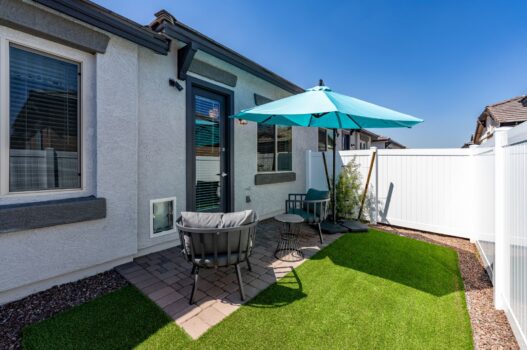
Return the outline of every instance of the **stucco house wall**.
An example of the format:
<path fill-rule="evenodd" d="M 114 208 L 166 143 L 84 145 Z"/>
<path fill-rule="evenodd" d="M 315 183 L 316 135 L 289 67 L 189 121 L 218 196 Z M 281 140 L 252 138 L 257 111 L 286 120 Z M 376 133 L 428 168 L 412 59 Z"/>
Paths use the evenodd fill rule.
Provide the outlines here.
<path fill-rule="evenodd" d="M 10 194 L 0 198 L 0 204 L 27 203 L 93 195 L 107 199 L 107 218 L 99 220 L 0 234 L 0 253 L 2 264 L 0 271 L 0 304 L 61 283 L 92 275 L 128 261 L 137 251 L 137 181 L 138 117 L 138 49 L 136 45 L 117 37 L 112 37 L 105 54 L 92 55 L 46 40 L 1 26 L 2 50 L 6 50 L 7 39 L 47 52 L 82 62 L 82 93 L 83 189 L 70 191 Z M 6 88 L 6 80 L 2 79 L 2 89 Z"/>
<path fill-rule="evenodd" d="M 7 302 L 61 283 L 72 281 L 110 269 L 141 255 L 179 244 L 178 234 L 150 238 L 150 200 L 176 196 L 177 214 L 186 209 L 186 89 L 180 91 L 168 85 L 168 79 L 177 77 L 177 50 L 180 43 L 173 39 L 169 55 L 162 55 L 107 32 L 85 25 L 110 37 L 105 53 L 92 54 L 9 28 L 0 26 L 0 50 L 7 50 L 7 39 L 58 56 L 82 62 L 82 138 L 83 186 L 82 190 L 40 192 L 0 196 L 0 205 L 19 204 L 79 197 L 94 196 L 106 199 L 106 218 L 83 222 L 0 234 L 0 254 L 2 261 L 0 272 L 0 304 Z M 293 170 L 296 174 L 296 181 L 255 186 L 257 170 L 257 124 L 251 123 L 244 125 L 234 122 L 234 210 L 252 208 L 264 219 L 282 211 L 288 193 L 305 191 L 305 154 L 308 149 L 317 150 L 317 128 L 293 128 Z M 237 76 L 237 83 L 234 88 L 190 72 L 193 77 L 234 91 L 234 112 L 253 106 L 255 93 L 275 100 L 290 95 L 287 91 L 211 55 L 198 51 L 195 58 L 228 72 Z M 7 88 L 8 80 L 2 79 L 2 91 Z M 251 197 L 251 203 L 246 203 L 246 195 Z M 71 20 L 82 25 L 81 21 Z"/>

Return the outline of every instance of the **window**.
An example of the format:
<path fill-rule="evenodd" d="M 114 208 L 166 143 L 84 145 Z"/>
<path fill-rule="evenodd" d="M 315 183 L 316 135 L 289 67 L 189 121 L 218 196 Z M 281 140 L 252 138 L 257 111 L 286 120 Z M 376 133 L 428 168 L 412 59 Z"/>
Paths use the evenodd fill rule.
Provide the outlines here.
<path fill-rule="evenodd" d="M 9 192 L 19 192 L 64 189 L 77 189 L 81 187 L 80 154 L 80 104 L 79 99 L 80 87 L 80 64 L 40 53 L 11 44 L 9 48 L 9 163 Z M 8 175 L 2 172 L 2 176 Z"/>
<path fill-rule="evenodd" d="M 257 147 L 257 171 L 260 172 L 287 171 L 292 171 L 292 127 L 286 127 L 270 125 L 258 124 Z"/>
<path fill-rule="evenodd" d="M 348 132 L 344 132 L 342 136 L 342 150 L 351 150 L 351 134 Z"/>
<path fill-rule="evenodd" d="M 167 198 L 152 200 L 150 202 L 151 223 L 150 228 L 150 237 L 156 237 L 176 232 L 174 218 L 176 211 L 176 200 L 175 196 L 170 198 Z"/>
<path fill-rule="evenodd" d="M 331 150 L 333 149 L 333 130 L 326 129 L 322 128 L 318 128 L 318 151 L 321 152 Z"/>

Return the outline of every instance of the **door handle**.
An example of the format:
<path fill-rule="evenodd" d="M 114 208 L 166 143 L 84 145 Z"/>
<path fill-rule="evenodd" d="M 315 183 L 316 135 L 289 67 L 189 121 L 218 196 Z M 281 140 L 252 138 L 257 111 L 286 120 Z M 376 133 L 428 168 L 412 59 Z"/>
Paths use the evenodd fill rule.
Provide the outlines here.
<path fill-rule="evenodd" d="M 223 178 L 224 177 L 228 176 L 228 174 L 224 172 L 220 173 L 222 174 L 219 173 L 215 175 L 220 176 L 220 174 Z"/>

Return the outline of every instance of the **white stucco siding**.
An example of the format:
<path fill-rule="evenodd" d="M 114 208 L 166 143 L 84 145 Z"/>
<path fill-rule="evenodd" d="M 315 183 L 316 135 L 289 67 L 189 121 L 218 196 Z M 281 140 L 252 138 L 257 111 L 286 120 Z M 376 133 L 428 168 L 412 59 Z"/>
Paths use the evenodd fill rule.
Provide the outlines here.
<path fill-rule="evenodd" d="M 48 200 L 93 194 L 107 199 L 107 218 L 98 220 L 31 230 L 0 234 L 0 304 L 55 285 L 91 275 L 106 270 L 131 258 L 137 250 L 137 177 L 138 121 L 138 46 L 112 35 L 107 52 L 103 55 L 91 56 L 91 69 L 83 70 L 83 81 L 90 81 L 90 84 L 83 84 L 83 89 L 92 89 L 82 100 L 83 106 L 89 107 L 82 117 L 84 141 L 83 157 L 86 164 L 84 176 L 95 176 L 94 183 L 89 192 L 43 192 L 37 195 L 12 195 L 0 199 L 1 203 L 24 202 L 28 203 L 40 200 Z M 34 38 L 57 55 L 72 53 L 72 49 Z"/>
<path fill-rule="evenodd" d="M 250 209 L 255 209 L 260 218 L 267 218 L 284 211 L 285 200 L 288 193 L 299 192 L 305 192 L 305 151 L 308 149 L 317 150 L 317 128 L 293 127 L 293 170 L 296 174 L 296 181 L 283 183 L 255 186 L 254 177 L 257 172 L 257 124 L 250 122 L 246 125 L 241 125 L 235 121 L 234 144 L 234 163 L 235 171 L 234 178 L 235 186 L 234 190 L 235 210 Z M 234 109 L 235 113 L 243 109 L 254 106 L 254 93 L 261 95 L 274 100 L 291 95 L 290 93 L 266 81 L 208 54 L 198 51 L 196 58 L 238 76 L 237 84 L 234 88 L 205 78 L 193 73 L 188 74 L 211 83 L 234 91 Z M 246 195 L 250 195 L 251 203 L 246 203 Z"/>
<path fill-rule="evenodd" d="M 169 78 L 177 77 L 177 48 L 173 42 L 171 50 L 167 56 L 157 54 L 146 48 L 139 48 L 139 90 L 140 102 L 139 106 L 138 197 L 138 208 L 137 212 L 138 228 L 138 247 L 140 251 L 145 248 L 169 242 L 177 245 L 180 239 L 177 233 L 151 238 L 150 233 L 150 200 L 169 197 L 177 197 L 176 207 L 177 211 L 176 218 L 185 209 L 186 195 L 186 107 L 186 90 L 179 91 L 174 87 L 169 86 Z"/>

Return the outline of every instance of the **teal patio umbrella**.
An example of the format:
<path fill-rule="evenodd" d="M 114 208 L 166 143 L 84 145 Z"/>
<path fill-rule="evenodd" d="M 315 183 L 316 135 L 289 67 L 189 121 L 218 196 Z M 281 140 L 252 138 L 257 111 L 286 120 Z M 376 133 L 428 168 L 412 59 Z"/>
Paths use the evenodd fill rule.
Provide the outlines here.
<path fill-rule="evenodd" d="M 335 189 L 336 159 L 336 139 L 337 129 L 348 129 L 357 130 L 369 128 L 388 128 L 405 127 L 409 128 L 424 121 L 418 118 L 361 100 L 334 92 L 320 80 L 319 86 L 309 89 L 302 93 L 244 110 L 231 117 L 269 125 L 317 127 L 333 129 L 333 169 L 332 188 Z M 336 200 L 335 191 L 333 191 L 332 202 L 336 209 Z M 333 209 L 333 223 L 336 224 L 336 210 Z"/>

